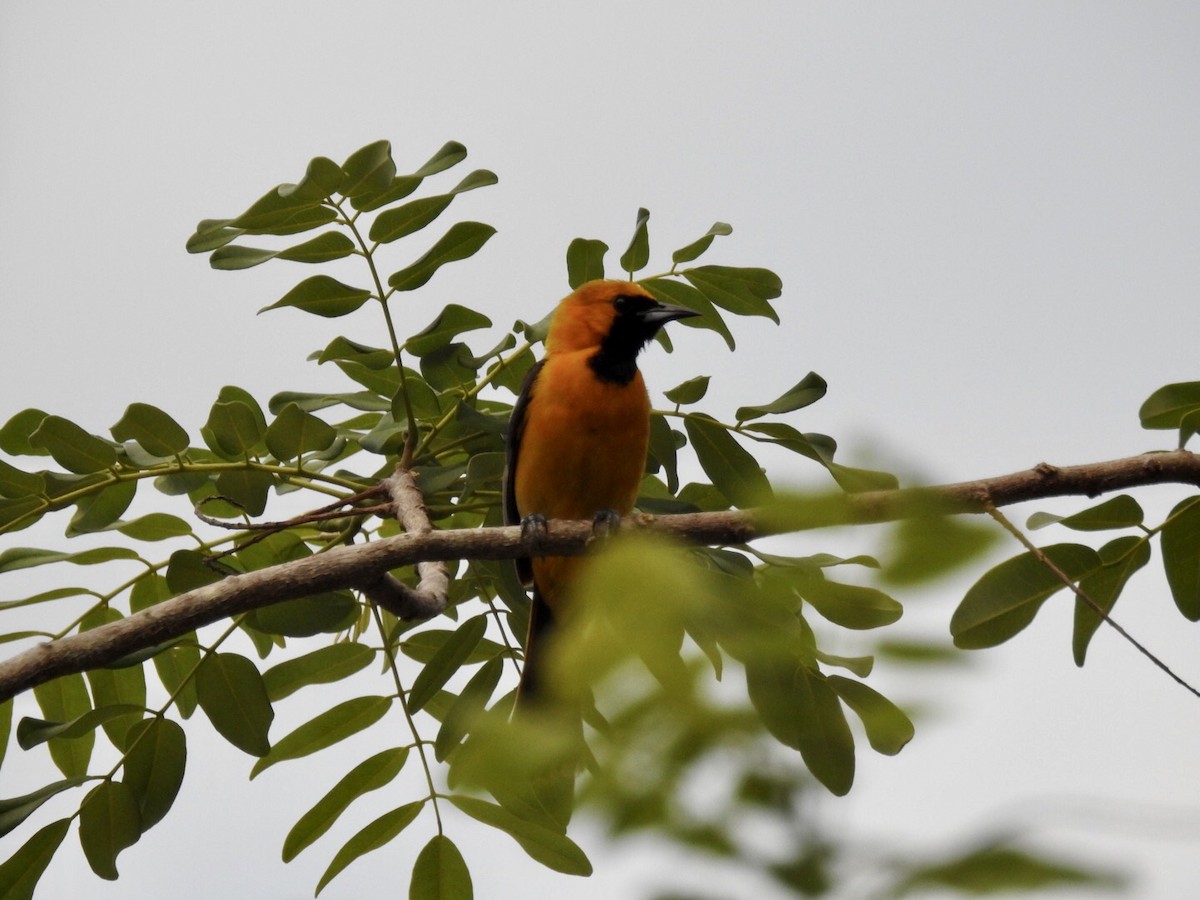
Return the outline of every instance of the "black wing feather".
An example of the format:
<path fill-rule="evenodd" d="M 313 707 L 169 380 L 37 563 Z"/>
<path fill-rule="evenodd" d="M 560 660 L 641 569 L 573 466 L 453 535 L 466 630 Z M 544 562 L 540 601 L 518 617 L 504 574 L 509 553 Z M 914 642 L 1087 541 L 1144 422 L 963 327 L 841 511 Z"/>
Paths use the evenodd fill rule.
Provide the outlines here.
<path fill-rule="evenodd" d="M 503 517 L 506 525 L 520 524 L 521 517 L 517 507 L 514 482 L 521 442 L 525 425 L 525 418 L 537 378 L 545 364 L 544 358 L 532 366 L 525 377 L 511 415 L 505 443 L 506 455 L 506 465 L 502 483 L 503 495 Z M 532 581 L 532 567 L 530 559 L 526 557 L 515 560 L 518 577 L 528 586 Z"/>

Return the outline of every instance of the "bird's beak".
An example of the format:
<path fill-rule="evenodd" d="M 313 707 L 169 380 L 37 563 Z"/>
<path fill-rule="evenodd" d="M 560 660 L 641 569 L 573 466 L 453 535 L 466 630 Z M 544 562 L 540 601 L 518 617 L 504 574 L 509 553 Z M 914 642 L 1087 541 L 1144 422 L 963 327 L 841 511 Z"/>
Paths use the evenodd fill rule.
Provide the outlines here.
<path fill-rule="evenodd" d="M 641 317 L 646 324 L 659 327 L 667 322 L 684 318 L 699 316 L 699 312 L 685 307 L 665 304 L 657 303 L 645 310 Z"/>

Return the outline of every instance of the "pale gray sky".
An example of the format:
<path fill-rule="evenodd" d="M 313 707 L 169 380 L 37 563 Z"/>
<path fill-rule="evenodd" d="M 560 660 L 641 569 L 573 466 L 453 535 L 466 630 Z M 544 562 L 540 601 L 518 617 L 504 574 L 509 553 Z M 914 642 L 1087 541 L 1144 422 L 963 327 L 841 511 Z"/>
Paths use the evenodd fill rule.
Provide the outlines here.
<path fill-rule="evenodd" d="M 783 277 L 782 324 L 739 321 L 735 355 L 710 333 L 682 332 L 673 357 L 654 350 L 644 366 L 653 388 L 664 389 L 697 372 L 714 375 L 709 409 L 769 400 L 812 368 L 830 381 L 829 396 L 795 421 L 838 438 L 846 462 L 891 465 L 941 481 L 1116 457 L 1170 445 L 1171 437 L 1138 428 L 1137 407 L 1160 384 L 1196 379 L 1200 219 L 1200 7 L 1187 3 L 646 4 L 232 3 L 10 2 L 0 12 L 0 419 L 34 405 L 104 432 L 135 399 L 165 407 L 195 434 L 220 386 L 237 383 L 259 396 L 333 382 L 303 357 L 330 340 L 330 323 L 287 310 L 254 316 L 303 274 L 282 264 L 234 274 L 214 272 L 182 248 L 197 219 L 234 214 L 276 182 L 299 179 L 310 156 L 341 157 L 370 140 L 390 138 L 399 164 L 418 165 L 446 140 L 459 139 L 501 183 L 457 200 L 455 212 L 500 229 L 475 260 L 444 270 L 421 295 L 418 327 L 450 300 L 482 309 L 499 325 L 542 316 L 565 290 L 564 249 L 572 236 L 603 237 L 619 255 L 639 205 L 650 208 L 654 260 L 721 220 L 734 224 L 713 261 L 771 267 Z M 1001 811 L 1062 851 L 1139 868 L 1135 898 L 1180 898 L 1196 883 L 1200 803 L 1193 776 L 1200 706 L 1111 634 L 1100 634 L 1082 672 L 1069 659 L 1069 604 L 1058 598 L 1028 633 L 932 686 L 883 668 L 871 680 L 888 695 L 935 691 L 942 713 L 894 760 L 863 752 L 855 791 L 827 804 L 832 822 L 857 839 L 888 839 L 917 850 L 967 837 Z M 247 785 L 249 758 L 193 727 L 192 768 L 174 812 L 119 859 L 123 878 L 111 886 L 93 878 L 72 835 L 45 879 L 44 896 L 307 896 L 337 845 L 330 837 L 287 866 L 275 861 L 284 833 L 320 793 L 381 738 L 372 730 L 342 756 L 274 769 Z M 655 872 L 679 870 L 673 857 L 610 855 L 586 827 L 577 835 L 598 866 L 590 881 L 569 881 L 527 861 L 506 837 L 463 827 L 461 843 L 484 897 L 623 897 Z M 1194 683 L 1197 633 L 1175 614 L 1161 578 L 1138 578 L 1117 609 L 1118 618 Z M 351 898 L 403 883 L 427 832 L 416 832 L 348 869 L 322 896 Z M 962 584 L 926 592 L 909 604 L 904 628 L 943 634 Z M 0 548 L 60 539 L 58 524 L 5 539 Z M 378 344 L 378 325 L 363 314 L 338 329 Z M 1107 804 L 1105 817 L 1073 815 L 1066 797 Z M 816 473 L 780 466 L 769 473 L 780 483 L 812 480 Z M 0 795 L 21 794 L 12 763 L 0 777 Z M 834 537 L 805 535 L 804 552 L 828 549 Z M 484 877 L 494 864 L 508 873 L 498 884 Z M 878 538 L 850 535 L 870 553 Z M 1037 505 L 1067 512 L 1082 502 Z"/>

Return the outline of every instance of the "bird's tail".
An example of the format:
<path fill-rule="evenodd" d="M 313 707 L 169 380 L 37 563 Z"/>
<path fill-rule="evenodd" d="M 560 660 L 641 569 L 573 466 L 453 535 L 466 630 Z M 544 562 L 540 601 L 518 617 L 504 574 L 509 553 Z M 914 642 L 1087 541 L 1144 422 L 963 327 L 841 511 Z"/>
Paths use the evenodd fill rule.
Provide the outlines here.
<path fill-rule="evenodd" d="M 554 629 L 553 613 L 535 585 L 530 610 L 529 625 L 526 637 L 522 672 L 517 697 L 517 707 L 535 705 L 542 695 L 543 687 L 545 638 Z"/>

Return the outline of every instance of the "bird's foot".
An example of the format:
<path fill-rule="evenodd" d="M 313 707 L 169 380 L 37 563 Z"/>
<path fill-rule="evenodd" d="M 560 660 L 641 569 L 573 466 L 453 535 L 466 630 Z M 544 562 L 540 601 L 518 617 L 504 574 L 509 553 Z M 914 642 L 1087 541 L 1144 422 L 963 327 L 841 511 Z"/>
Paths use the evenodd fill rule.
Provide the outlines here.
<path fill-rule="evenodd" d="M 609 508 L 598 511 L 593 518 L 593 539 L 604 540 L 614 535 L 619 530 L 621 518 L 620 514 L 614 509 Z"/>
<path fill-rule="evenodd" d="M 536 547 L 546 536 L 548 532 L 548 526 L 546 517 L 538 513 L 533 513 L 522 518 L 520 523 L 522 542 L 528 547 Z"/>

